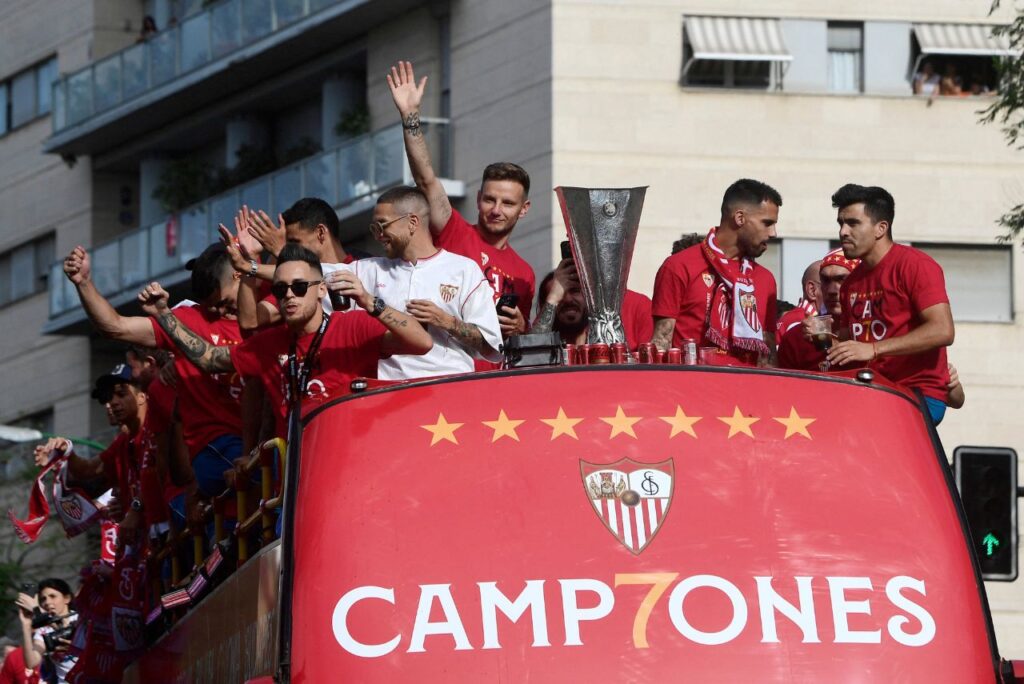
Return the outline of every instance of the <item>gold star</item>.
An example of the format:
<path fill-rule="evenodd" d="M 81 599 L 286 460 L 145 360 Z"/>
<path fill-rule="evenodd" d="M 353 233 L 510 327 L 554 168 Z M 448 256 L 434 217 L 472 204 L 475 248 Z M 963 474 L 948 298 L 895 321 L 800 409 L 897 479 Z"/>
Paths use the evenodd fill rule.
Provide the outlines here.
<path fill-rule="evenodd" d="M 444 416 L 443 413 L 439 413 L 438 422 L 432 425 L 421 425 L 420 427 L 432 433 L 431 447 L 442 440 L 447 440 L 454 444 L 459 444 L 455 436 L 455 431 L 464 425 L 464 423 L 449 423 Z"/>
<path fill-rule="evenodd" d="M 719 420 L 727 424 L 730 428 L 728 438 L 731 438 L 739 433 L 744 433 L 753 439 L 754 436 L 750 426 L 761 419 L 750 416 L 744 416 L 738 406 L 734 406 L 734 414 L 730 417 L 718 417 Z"/>
<path fill-rule="evenodd" d="M 700 417 L 688 417 L 678 405 L 674 416 L 664 416 L 659 418 L 672 426 L 670 438 L 674 437 L 683 431 L 696 439 L 697 436 L 692 426 L 702 418 Z"/>
<path fill-rule="evenodd" d="M 519 442 L 518 436 L 514 430 L 525 421 L 523 420 L 512 420 L 508 418 L 504 410 L 500 410 L 498 419 L 494 421 L 481 421 L 494 431 L 492 438 L 492 443 L 503 437 L 509 437 Z"/>
<path fill-rule="evenodd" d="M 785 440 L 796 434 L 800 434 L 809 439 L 813 439 L 806 428 L 817 419 L 813 418 L 801 418 L 796 412 L 794 407 L 791 407 L 790 415 L 785 418 L 778 417 L 772 418 L 786 427 Z"/>
<path fill-rule="evenodd" d="M 544 423 L 553 428 L 551 439 L 552 440 L 561 435 L 567 435 L 578 440 L 574 427 L 584 419 L 580 418 L 568 418 L 561 406 L 557 415 L 554 419 L 539 419 Z"/>
<path fill-rule="evenodd" d="M 609 424 L 612 428 L 609 439 L 613 438 L 619 434 L 627 434 L 635 439 L 636 435 L 633 429 L 633 425 L 641 419 L 641 417 L 633 417 L 625 415 L 621 406 L 618 406 L 615 417 L 603 417 L 599 419 Z"/>

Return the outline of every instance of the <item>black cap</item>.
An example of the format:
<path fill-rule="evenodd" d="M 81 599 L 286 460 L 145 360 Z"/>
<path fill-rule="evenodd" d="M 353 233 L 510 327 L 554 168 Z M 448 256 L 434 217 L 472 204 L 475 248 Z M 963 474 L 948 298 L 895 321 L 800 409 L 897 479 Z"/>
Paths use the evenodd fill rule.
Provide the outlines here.
<path fill-rule="evenodd" d="M 116 384 L 138 384 L 133 378 L 131 368 L 127 365 L 122 363 L 115 366 L 110 373 L 100 376 L 96 381 L 95 386 L 91 393 L 91 397 L 99 401 L 106 401 L 101 397 L 108 397 Z"/>

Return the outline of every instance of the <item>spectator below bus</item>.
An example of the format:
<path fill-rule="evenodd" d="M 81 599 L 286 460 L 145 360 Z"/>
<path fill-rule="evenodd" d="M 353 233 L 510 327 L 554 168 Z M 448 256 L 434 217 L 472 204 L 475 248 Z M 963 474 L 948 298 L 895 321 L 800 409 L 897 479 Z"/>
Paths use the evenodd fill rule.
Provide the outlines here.
<path fill-rule="evenodd" d="M 77 661 L 77 657 L 69 653 L 70 638 L 50 637 L 54 648 L 49 648 L 45 637 L 77 623 L 78 616 L 71 608 L 72 594 L 70 586 L 60 578 L 48 578 L 39 583 L 36 596 L 20 592 L 15 601 L 21 625 L 24 671 L 41 669 L 44 680 L 65 684 L 67 675 Z M 47 624 L 34 629 L 33 621 L 48 617 Z M 33 681 L 26 676 L 25 681 Z"/>
<path fill-rule="evenodd" d="M 653 302 L 654 332 L 652 340 L 661 350 L 682 346 L 684 340 L 692 339 L 700 346 L 716 346 L 722 351 L 722 364 L 753 365 L 766 362 L 774 354 L 777 288 L 774 275 L 754 261 L 767 249 L 769 239 L 775 238 L 781 197 L 774 188 L 756 180 L 742 179 L 732 184 L 724 194 L 719 225 L 712 228 L 702 242 L 667 258 L 659 269 L 655 280 Z"/>
<path fill-rule="evenodd" d="M 805 336 L 801 323 L 808 315 L 814 315 L 818 312 L 832 315 L 834 331 L 838 327 L 842 311 L 840 300 L 840 290 L 843 283 L 852 271 L 859 265 L 860 261 L 847 259 L 840 248 L 830 252 L 820 261 L 814 262 L 804 274 L 804 279 L 813 273 L 818 285 L 812 290 L 816 295 L 817 311 L 809 314 L 806 308 L 797 316 L 780 316 L 778 364 L 781 368 L 810 371 L 819 371 L 825 359 L 825 351 L 817 348 Z M 806 279 L 804 289 L 806 299 L 808 290 Z"/>
<path fill-rule="evenodd" d="M 363 259 L 345 266 L 341 270 L 354 273 L 367 291 L 398 311 L 405 311 L 427 328 L 434 345 L 426 354 L 394 354 L 379 361 L 377 377 L 384 380 L 396 380 L 454 374 L 474 371 L 474 359 L 495 363 L 500 361 L 501 335 L 491 289 L 477 264 L 470 259 L 435 246 L 428 225 L 430 208 L 426 198 L 417 187 L 399 186 L 386 191 L 377 200 L 369 230 L 374 238 L 383 245 L 387 256 Z M 330 289 L 345 284 L 334 275 L 326 278 Z"/>
<path fill-rule="evenodd" d="M 420 123 L 420 109 L 427 78 L 416 83 L 412 63 L 400 61 L 386 78 L 402 122 L 406 150 L 412 175 L 416 185 L 427 197 L 430 207 L 430 228 L 434 235 L 436 245 L 477 262 L 493 290 L 495 304 L 502 295 L 514 295 L 517 303 L 513 306 L 503 306 L 498 313 L 503 337 L 525 332 L 528 326 L 535 286 L 534 269 L 509 245 L 509 239 L 519 220 L 526 215 L 530 207 L 529 195 L 530 179 L 526 171 L 518 165 L 508 162 L 493 163 L 485 168 L 480 189 L 477 195 L 477 222 L 473 226 L 453 208 L 441 182 L 433 170 L 428 149 Z M 478 368 L 495 367 L 493 365 L 478 364 Z"/>
<path fill-rule="evenodd" d="M 39 684 L 39 673 L 37 668 L 28 668 L 25 664 L 24 649 L 19 646 L 13 646 L 14 641 L 4 636 L 0 641 L 11 642 L 3 645 L 4 658 L 2 667 L 0 667 L 0 684 Z"/>
<path fill-rule="evenodd" d="M 199 491 L 207 497 L 215 497 L 225 490 L 224 472 L 233 468 L 233 462 L 242 452 L 240 407 L 241 383 L 237 374 L 232 372 L 213 374 L 201 373 L 181 354 L 174 357 L 174 366 L 179 379 L 177 383 L 178 409 Z M 239 279 L 232 268 L 225 248 L 219 242 L 206 248 L 191 264 L 191 296 L 200 303 L 174 307 L 174 315 L 211 345 L 236 345 L 242 340 L 236 319 L 236 301 Z M 76 247 L 64 261 L 64 271 L 77 288 L 83 307 L 101 335 L 131 344 L 174 351 L 174 343 L 152 319 L 142 316 L 124 316 L 118 313 L 100 293 L 92 282 L 89 256 L 82 247 Z M 190 500 L 186 508 L 192 508 L 196 502 Z"/>
<path fill-rule="evenodd" d="M 589 310 L 580 285 L 574 261 L 570 259 L 564 259 L 557 268 L 543 279 L 539 287 L 538 316 L 529 332 L 534 333 L 555 331 L 559 333 L 564 344 L 586 344 L 589 327 Z M 651 313 L 651 300 L 642 294 L 626 289 L 623 296 L 621 318 L 628 349 L 634 352 L 640 344 L 649 341 L 653 333 L 653 321 Z"/>
<path fill-rule="evenodd" d="M 862 262 L 843 283 L 840 298 L 842 316 L 839 341 L 828 351 L 828 361 L 834 365 L 866 364 L 888 378 L 922 395 L 934 422 L 938 424 L 944 415 L 950 379 L 945 348 L 953 343 L 955 330 L 941 267 L 923 251 L 892 242 L 894 199 L 884 188 L 846 184 L 832 196 L 832 204 L 838 211 L 839 234 L 844 255 Z"/>
<path fill-rule="evenodd" d="M 278 419 L 277 435 L 284 436 L 288 411 L 300 396 L 305 407 L 322 404 L 349 393 L 351 380 L 357 377 L 375 377 L 379 359 L 396 354 L 425 354 L 433 345 L 431 335 L 410 316 L 389 306 L 381 299 L 367 292 L 355 274 L 344 272 L 335 276 L 342 294 L 349 297 L 366 311 L 333 315 L 325 313 L 319 302 L 327 293 L 320 264 L 315 255 L 298 245 L 286 245 L 278 256 L 272 290 L 278 302 L 284 325 L 270 327 L 252 336 L 240 345 L 215 346 L 189 329 L 167 306 L 167 293 L 155 282 L 138 294 L 143 308 L 179 348 L 182 356 L 203 373 L 224 373 L 234 371 L 243 378 L 261 383 Z"/>

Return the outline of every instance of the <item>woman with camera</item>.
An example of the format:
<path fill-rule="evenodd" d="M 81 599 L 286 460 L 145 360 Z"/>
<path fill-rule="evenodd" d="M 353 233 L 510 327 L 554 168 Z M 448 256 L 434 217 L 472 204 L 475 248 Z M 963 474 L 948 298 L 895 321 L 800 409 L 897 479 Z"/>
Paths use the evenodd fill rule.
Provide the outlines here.
<path fill-rule="evenodd" d="M 70 608 L 72 593 L 69 585 L 59 578 L 48 578 L 39 583 L 36 597 L 26 593 L 19 593 L 15 603 L 18 608 L 22 627 L 22 644 L 26 668 L 36 669 L 43 662 L 42 676 L 44 681 L 65 684 L 67 675 L 78 659 L 67 652 L 78 616 Z"/>

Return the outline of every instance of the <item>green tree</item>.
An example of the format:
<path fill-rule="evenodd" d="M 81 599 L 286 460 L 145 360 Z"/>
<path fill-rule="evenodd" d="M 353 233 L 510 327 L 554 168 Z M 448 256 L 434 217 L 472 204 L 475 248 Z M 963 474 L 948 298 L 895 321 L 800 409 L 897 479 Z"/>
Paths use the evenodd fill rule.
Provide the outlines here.
<path fill-rule="evenodd" d="M 1018 149 L 1024 149 L 1024 60 L 1020 54 L 1024 49 L 1024 10 L 1020 10 L 1010 24 L 994 28 L 993 35 L 1004 36 L 1009 40 L 1010 46 L 1018 52 L 1017 56 L 1001 58 L 998 64 L 1000 78 L 998 95 L 992 104 L 981 112 L 981 122 L 987 124 L 995 123 L 1001 127 L 1009 145 Z M 1022 236 L 1024 229 L 1024 201 L 1013 207 L 999 219 L 997 223 L 1007 231 L 1000 239 L 1010 241 Z M 995 12 L 1000 6 L 1001 0 L 993 0 L 990 11 Z"/>

